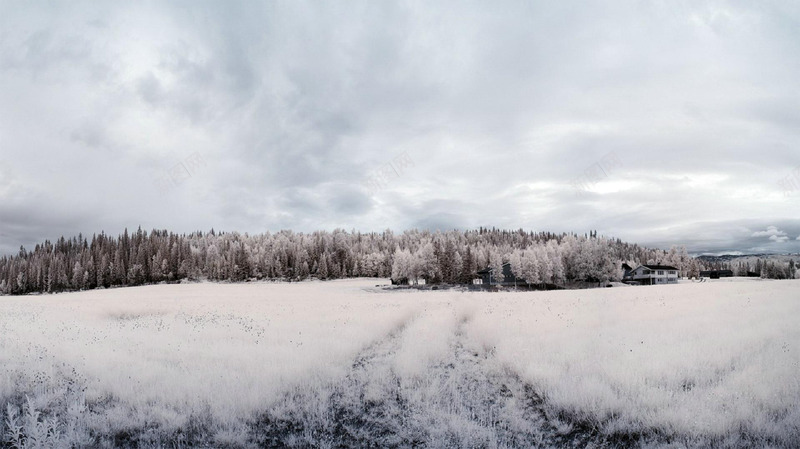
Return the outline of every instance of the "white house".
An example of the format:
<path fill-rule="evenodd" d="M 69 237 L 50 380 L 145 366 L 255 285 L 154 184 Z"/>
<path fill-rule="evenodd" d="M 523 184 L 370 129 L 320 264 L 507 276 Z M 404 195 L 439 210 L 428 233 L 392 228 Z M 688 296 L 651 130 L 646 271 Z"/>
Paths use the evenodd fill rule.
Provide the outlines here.
<path fill-rule="evenodd" d="M 633 270 L 626 271 L 623 282 L 636 283 L 644 285 L 671 284 L 677 283 L 678 279 L 678 269 L 674 267 L 665 265 L 642 265 Z"/>

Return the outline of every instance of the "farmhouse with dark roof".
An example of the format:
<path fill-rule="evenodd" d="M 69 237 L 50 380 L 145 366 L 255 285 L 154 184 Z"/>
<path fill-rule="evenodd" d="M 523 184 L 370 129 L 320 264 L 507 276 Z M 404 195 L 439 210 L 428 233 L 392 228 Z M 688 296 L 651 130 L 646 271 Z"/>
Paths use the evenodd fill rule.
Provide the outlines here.
<path fill-rule="evenodd" d="M 627 283 L 645 285 L 668 284 L 675 284 L 678 280 L 678 269 L 672 266 L 664 265 L 641 265 L 635 269 L 630 271 L 626 271 L 623 281 Z"/>

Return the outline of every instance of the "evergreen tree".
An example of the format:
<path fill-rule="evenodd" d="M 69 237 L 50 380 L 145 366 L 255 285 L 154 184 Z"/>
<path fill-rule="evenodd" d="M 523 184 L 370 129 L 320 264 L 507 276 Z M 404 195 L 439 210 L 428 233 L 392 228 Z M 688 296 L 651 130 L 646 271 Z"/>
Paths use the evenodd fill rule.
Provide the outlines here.
<path fill-rule="evenodd" d="M 320 259 L 318 273 L 318 277 L 321 279 L 327 279 L 329 275 L 328 265 L 327 260 L 327 255 L 323 253 Z"/>

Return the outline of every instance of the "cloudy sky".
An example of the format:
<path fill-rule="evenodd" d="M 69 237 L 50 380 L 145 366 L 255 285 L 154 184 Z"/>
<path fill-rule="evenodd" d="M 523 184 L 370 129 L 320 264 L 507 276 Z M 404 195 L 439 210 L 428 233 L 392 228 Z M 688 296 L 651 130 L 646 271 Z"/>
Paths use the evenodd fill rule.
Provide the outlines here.
<path fill-rule="evenodd" d="M 739 2 L 661 1 L 569 2 L 301 2 L 4 2 L 0 3 L 0 255 L 64 234 L 120 233 L 125 227 L 164 228 L 180 232 L 211 229 L 247 232 L 346 228 L 365 231 L 491 227 L 598 233 L 653 246 L 684 244 L 693 252 L 798 252 L 800 244 L 800 2 Z"/>

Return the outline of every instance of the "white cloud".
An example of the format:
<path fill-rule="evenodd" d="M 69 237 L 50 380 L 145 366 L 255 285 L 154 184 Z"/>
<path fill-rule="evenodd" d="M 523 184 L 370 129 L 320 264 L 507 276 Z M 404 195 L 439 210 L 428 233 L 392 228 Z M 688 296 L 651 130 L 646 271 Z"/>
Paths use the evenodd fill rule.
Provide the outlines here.
<path fill-rule="evenodd" d="M 780 230 L 775 226 L 768 226 L 766 230 L 762 231 L 756 231 L 750 236 L 755 237 L 769 237 L 769 240 L 779 243 L 783 243 L 789 240 L 788 236 L 785 231 Z"/>
<path fill-rule="evenodd" d="M 752 234 L 753 237 L 774 236 L 785 236 L 786 234 L 785 232 L 780 230 L 775 226 L 768 226 L 765 231 L 757 231 Z"/>

